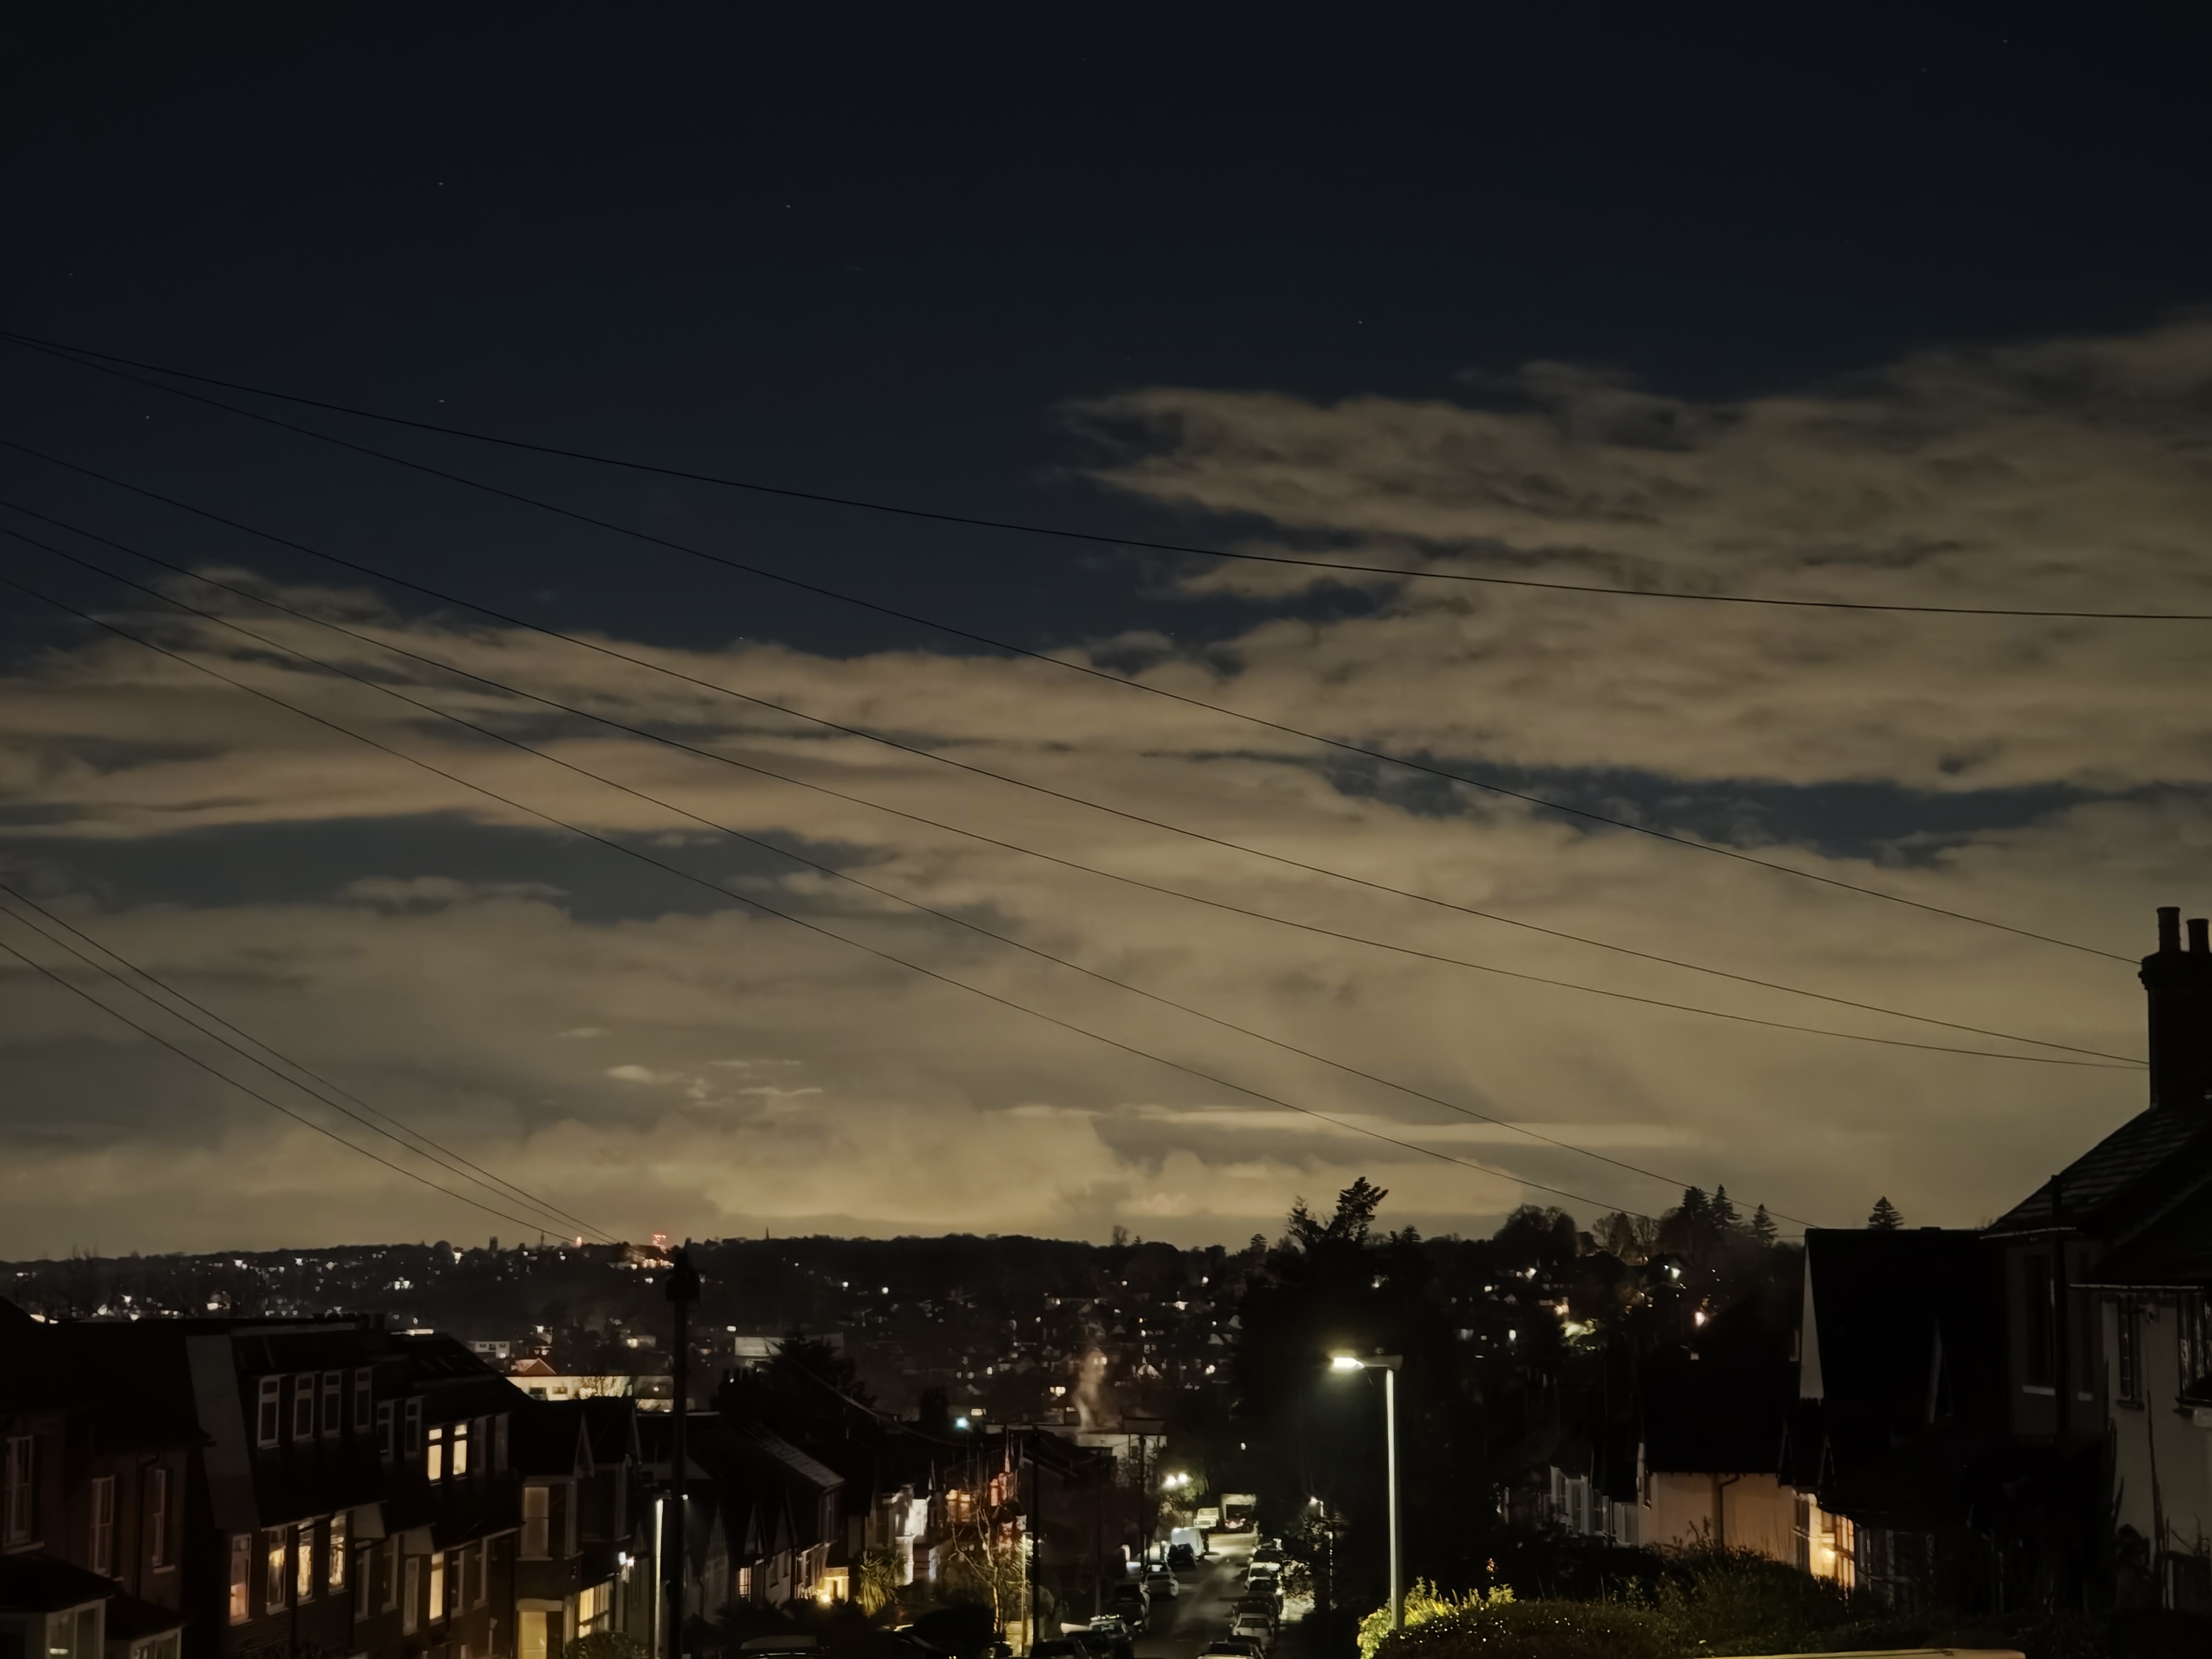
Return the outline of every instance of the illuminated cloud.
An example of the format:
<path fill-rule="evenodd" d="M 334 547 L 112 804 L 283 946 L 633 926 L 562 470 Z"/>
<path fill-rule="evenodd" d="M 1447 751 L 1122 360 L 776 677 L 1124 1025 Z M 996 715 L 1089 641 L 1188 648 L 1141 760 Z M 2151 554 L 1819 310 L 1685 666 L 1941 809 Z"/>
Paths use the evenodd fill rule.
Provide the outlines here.
<path fill-rule="evenodd" d="M 1675 970 L 1383 895 L 967 775 L 526 633 L 399 614 L 362 592 L 292 588 L 283 598 L 369 635 L 856 799 L 711 763 L 518 702 L 239 600 L 218 605 L 276 643 L 411 684 L 409 693 L 771 845 L 750 846 L 204 624 L 163 622 L 174 648 L 465 777 L 720 884 L 720 898 L 112 639 L 15 662 L 0 684 L 0 865 L 70 919 L 383 1108 L 617 1232 L 1023 1231 L 1237 1240 L 1364 1171 L 1393 1191 L 1387 1219 L 1482 1230 L 1520 1200 L 1661 1206 L 1674 1175 L 1817 1222 L 1852 1223 L 1885 1191 L 1916 1221 L 1976 1222 L 2142 1102 L 2141 1074 L 1974 1059 L 1728 1024 L 1385 953 L 1197 907 L 888 815 L 882 805 L 1203 897 L 1528 974 L 1915 1042 L 2011 1047 Z M 1186 570 L 1188 589 L 1248 599 L 1251 623 L 1200 660 L 1151 641 L 1146 680 L 1311 729 L 1483 769 L 1616 812 L 1734 836 L 1783 864 L 2135 954 L 2154 903 L 2204 902 L 2212 714 L 2197 691 L 2209 628 L 1783 612 L 1377 580 L 1371 608 L 1317 622 L 1278 602 L 1313 579 L 1273 566 Z M 1700 590 L 2021 606 L 2212 610 L 2209 325 L 2180 323 L 2142 337 L 1917 358 L 1846 385 L 1708 406 L 1540 364 L 1451 404 L 1152 389 L 1085 411 L 1121 447 L 1098 475 L 1110 486 L 1335 556 Z M 693 652 L 617 639 L 617 648 L 794 709 L 901 734 L 967 762 L 1247 846 L 1640 951 L 2118 1054 L 2141 1051 L 2141 997 L 2129 967 L 1865 899 L 1450 786 L 1419 785 L 1218 715 L 1024 662 L 911 651 L 835 658 L 772 645 Z M 508 1231 L 273 1117 L 52 988 L 6 975 L 0 1255 L 67 1249 L 96 1213 L 107 1249 Z M 1619 1160 L 1596 1163 L 1151 1003 L 779 858 L 775 847 L 1373 1075 Z M 749 908 L 739 893 L 887 954 L 1192 1068 L 1158 1066 Z M 198 874 L 210 848 L 252 845 L 253 884 Z M 1433 1160 L 1360 1132 L 1384 1133 L 1510 1174 Z M 60 969 L 61 953 L 4 922 L 0 937 Z"/>

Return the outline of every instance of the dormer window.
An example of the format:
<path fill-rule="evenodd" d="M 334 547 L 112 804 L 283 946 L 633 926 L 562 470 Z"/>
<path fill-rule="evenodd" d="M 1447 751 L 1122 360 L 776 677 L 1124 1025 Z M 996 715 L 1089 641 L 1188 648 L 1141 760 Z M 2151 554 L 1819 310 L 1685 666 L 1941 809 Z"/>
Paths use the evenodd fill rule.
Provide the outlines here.
<path fill-rule="evenodd" d="M 320 1432 L 324 1437 L 334 1437 L 341 1433 L 343 1424 L 343 1397 L 344 1373 L 337 1370 L 323 1373 Z"/>
<path fill-rule="evenodd" d="M 294 1381 L 293 1411 L 291 1437 L 295 1442 L 312 1440 L 315 1431 L 317 1380 L 314 1373 L 298 1376 Z"/>
<path fill-rule="evenodd" d="M 356 1437 L 367 1436 L 371 1431 L 374 1410 L 372 1368 L 362 1367 L 354 1372 L 352 1413 L 353 1431 Z"/>
<path fill-rule="evenodd" d="M 281 1395 L 283 1378 L 276 1376 L 265 1376 L 258 1379 L 258 1394 L 257 1414 L 257 1444 L 262 1448 L 273 1448 L 279 1444 L 282 1425 L 282 1407 Z"/>

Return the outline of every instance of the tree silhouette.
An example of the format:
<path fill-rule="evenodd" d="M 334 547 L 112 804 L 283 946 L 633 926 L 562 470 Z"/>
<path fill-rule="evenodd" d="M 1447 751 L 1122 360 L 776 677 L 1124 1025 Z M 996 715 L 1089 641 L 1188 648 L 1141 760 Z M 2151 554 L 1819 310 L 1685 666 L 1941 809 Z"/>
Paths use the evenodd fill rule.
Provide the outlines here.
<path fill-rule="evenodd" d="M 1735 1231 L 1740 1224 L 1737 1208 L 1728 1196 L 1724 1184 L 1716 1189 L 1708 1211 L 1710 1221 L 1715 1231 L 1723 1234 Z"/>
<path fill-rule="evenodd" d="M 1879 1198 L 1869 1214 L 1867 1224 L 1869 1229 L 1881 1231 L 1897 1231 L 1902 1229 L 1904 1224 L 1901 1213 L 1885 1195 Z"/>
<path fill-rule="evenodd" d="M 1771 1245 L 1775 1243 L 1778 1234 L 1778 1228 L 1762 1203 L 1755 1210 L 1750 1224 L 1750 1229 L 1754 1237 L 1763 1245 Z"/>

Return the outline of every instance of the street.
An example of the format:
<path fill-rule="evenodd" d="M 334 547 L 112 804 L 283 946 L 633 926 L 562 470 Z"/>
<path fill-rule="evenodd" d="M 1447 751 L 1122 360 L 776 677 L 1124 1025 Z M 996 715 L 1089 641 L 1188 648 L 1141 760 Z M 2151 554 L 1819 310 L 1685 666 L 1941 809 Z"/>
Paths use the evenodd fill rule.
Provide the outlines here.
<path fill-rule="evenodd" d="M 1255 1534 L 1214 1534 L 1211 1553 L 1193 1572 L 1176 1575 L 1182 1589 L 1175 1599 L 1157 1603 L 1146 1629 L 1135 1643 L 1137 1659 L 1196 1659 L 1207 1643 L 1227 1635 L 1234 1601 L 1241 1592 L 1241 1573 L 1256 1543 Z M 1269 1659 L 1282 1659 L 1297 1648 L 1297 1624 L 1287 1609 L 1281 1631 Z"/>

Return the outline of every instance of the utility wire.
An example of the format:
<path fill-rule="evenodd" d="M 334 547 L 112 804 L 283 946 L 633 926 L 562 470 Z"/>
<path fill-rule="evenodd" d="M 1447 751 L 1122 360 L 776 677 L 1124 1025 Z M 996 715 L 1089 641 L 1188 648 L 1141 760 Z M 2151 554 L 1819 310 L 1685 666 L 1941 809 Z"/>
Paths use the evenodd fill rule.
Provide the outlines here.
<path fill-rule="evenodd" d="M 141 647 L 526 815 L 760 912 L 858 950 L 896 966 L 1219 1088 L 1431 1158 L 1580 1203 L 1651 1219 L 1643 1212 L 1422 1146 L 1295 1103 L 1137 1047 L 836 932 L 617 841 L 574 824 L 306 709 L 13 579 L 0 576 L 0 583 Z"/>
<path fill-rule="evenodd" d="M 1244 1036 L 1468 1117 L 1503 1127 L 1556 1149 L 1578 1153 L 1629 1172 L 1672 1185 L 1688 1186 L 1684 1178 L 1629 1163 L 1513 1123 L 1208 1012 L 1192 1005 L 1084 965 L 953 914 L 921 902 L 896 891 L 705 817 L 664 798 L 638 789 L 421 699 L 406 695 L 386 682 L 362 674 L 178 599 L 10 530 L 5 533 L 138 592 L 240 635 L 262 647 L 348 679 L 521 752 L 530 755 L 736 840 L 775 854 L 797 864 L 1060 967 Z M 396 647 L 391 647 L 337 623 L 326 623 L 273 600 L 259 599 L 270 608 L 328 629 L 368 645 L 501 692 L 643 738 L 658 740 L 654 734 L 563 704 Z M 2043 1056 L 2009 1055 L 1875 1037 L 1859 1038 L 1856 1034 L 1821 1031 L 1819 1035 L 1837 1036 L 1929 1051 L 1964 1054 L 2035 1063 L 2081 1066 L 2098 1069 L 2132 1069 L 2125 1066 L 2106 1066 L 2093 1060 L 2056 1060 Z M 253 599 L 258 597 L 209 578 L 195 578 L 240 598 Z M 1641 998 L 1625 999 L 1693 1012 L 1713 1012 Z M 710 759 L 720 758 L 708 751 L 672 742 L 672 746 Z M 192 574 L 149 556 L 141 555 L 150 562 L 189 575 Z M 1514 978 L 1537 978 L 1500 969 L 1497 971 Z M 1777 1211 L 1785 1219 L 1803 1223 L 1803 1218 Z M 1748 1017 L 1722 1014 L 1722 1018 L 1745 1018 Z M 1776 1022 L 1749 1021 L 1771 1025 Z"/>
<path fill-rule="evenodd" d="M 301 1063 L 245 1030 L 10 885 L 0 882 L 0 891 L 129 969 L 136 975 L 314 1083 L 313 1089 L 204 1025 L 132 986 L 133 993 L 291 1085 L 323 1100 L 323 1103 L 492 1194 L 502 1201 L 520 1200 L 567 1224 L 613 1243 L 615 1237 L 504 1179 L 348 1092 Z M 20 915 L 14 919 L 103 973 L 110 971 L 99 962 Z M 347 1102 L 422 1144 L 415 1146 L 343 1104 Z"/>
<path fill-rule="evenodd" d="M 919 520 L 1133 550 L 1376 576 L 1465 583 L 1609 597 L 1739 605 L 1919 615 L 2134 622 L 2212 622 L 2212 612 L 2128 612 L 1790 598 L 1582 583 L 1268 554 L 1109 534 L 1067 527 L 959 514 L 707 473 L 507 437 L 321 400 L 93 350 L 86 347 L 2 331 L 0 339 L 83 368 L 114 374 L 102 365 L 116 365 L 295 405 L 526 453 L 587 463 L 778 498 Z"/>
<path fill-rule="evenodd" d="M 444 1186 L 348 1139 L 330 1128 L 263 1094 L 145 1026 L 0 939 L 0 951 L 175 1054 L 247 1096 L 351 1151 L 419 1183 L 488 1214 L 534 1231 L 543 1224 L 501 1210 Z M 103 969 L 110 978 L 131 988 L 117 976 Z M 40 597 L 33 589 L 19 589 Z"/>
<path fill-rule="evenodd" d="M 406 458 L 152 381 L 144 383 L 158 390 L 571 520 L 774 582 L 1130 690 L 1229 717 L 1307 742 L 1471 787 L 1488 793 L 1732 860 L 2076 951 L 2132 964 L 2131 957 L 1770 860 L 1485 780 L 1462 772 L 1322 734 L 938 621 L 788 574 L 716 554 Z M 231 520 L 3 438 L 0 445 L 218 522 Z"/>
<path fill-rule="evenodd" d="M 949 768 L 1279 865 L 1545 936 L 1734 982 L 1948 1030 L 2136 1066 L 2142 1062 L 2120 1055 L 1917 1014 L 1610 943 L 1343 872 L 1079 796 L 740 691 L 578 636 L 568 635 L 228 519 L 217 520 L 228 526 L 524 629 L 757 707 L 866 740 Z M 1434 962 L 1726 1018 L 1871 1042 L 1893 1041 L 1721 1012 L 1509 970 L 1292 920 L 1182 891 L 1013 843 L 799 779 L 542 698 L 553 707 L 690 753 L 1089 874 L 1237 915 Z M 290 609 L 262 595 L 235 588 L 72 524 L 0 498 L 0 506 L 140 559 L 280 610 Z M 372 639 L 371 643 L 452 672 L 467 675 L 450 664 Z M 64 558 L 73 556 L 11 529 L 6 533 Z M 351 632 L 304 612 L 290 612 L 319 625 Z M 501 682 L 484 680 L 503 690 L 515 691 Z"/>

